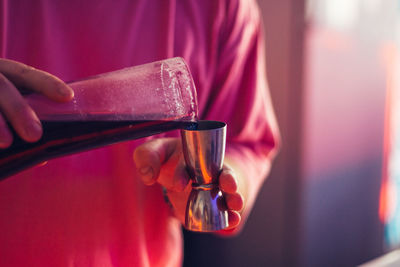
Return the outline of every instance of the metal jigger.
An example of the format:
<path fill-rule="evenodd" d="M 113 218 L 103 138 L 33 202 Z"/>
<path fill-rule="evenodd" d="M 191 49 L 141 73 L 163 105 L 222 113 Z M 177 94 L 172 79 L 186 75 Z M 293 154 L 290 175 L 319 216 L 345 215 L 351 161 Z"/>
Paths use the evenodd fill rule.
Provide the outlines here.
<path fill-rule="evenodd" d="M 181 131 L 184 156 L 188 172 L 192 182 L 192 190 L 187 203 L 185 219 L 185 226 L 188 230 L 205 232 L 222 230 L 228 227 L 228 214 L 226 204 L 218 185 L 218 178 L 222 168 L 225 153 L 226 131 L 226 123 L 215 121 L 199 121 L 197 129 L 193 130 L 186 129 Z"/>

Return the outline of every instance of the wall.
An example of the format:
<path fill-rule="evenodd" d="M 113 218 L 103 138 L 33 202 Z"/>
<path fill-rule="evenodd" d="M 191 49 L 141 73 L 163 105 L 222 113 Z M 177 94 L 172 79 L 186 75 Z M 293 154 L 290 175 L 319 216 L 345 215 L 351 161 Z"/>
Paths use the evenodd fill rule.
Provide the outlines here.
<path fill-rule="evenodd" d="M 388 70 L 385 60 L 385 55 L 390 38 L 390 6 L 387 1 L 374 1 L 342 0 L 338 1 L 321 0 L 308 2 L 307 25 L 305 37 L 303 118 L 301 168 L 302 184 L 301 227 L 301 262 L 303 266 L 355 266 L 381 254 L 383 250 L 382 224 L 379 219 L 379 200 L 382 175 L 385 110 L 385 104 Z"/>

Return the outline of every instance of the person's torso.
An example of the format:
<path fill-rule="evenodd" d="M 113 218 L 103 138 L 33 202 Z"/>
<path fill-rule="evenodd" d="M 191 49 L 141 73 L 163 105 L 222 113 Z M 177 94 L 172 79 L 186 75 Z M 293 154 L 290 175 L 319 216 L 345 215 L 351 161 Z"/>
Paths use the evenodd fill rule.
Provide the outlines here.
<path fill-rule="evenodd" d="M 132 159 L 132 153 L 136 142 L 124 143 L 49 161 L 46 165 L 25 171 L 0 183 L 0 228 L 2 232 L 0 239 L 0 266 L 7 266 L 56 266 L 175 266 L 180 264 L 182 255 L 181 248 L 182 243 L 179 223 L 172 219 L 158 186 L 146 187 L 135 176 L 136 171 Z M 14 1 L 1 0 L 0 5 L 0 56 L 18 61 L 49 72 L 66 81 L 175 56 L 183 56 L 188 62 L 197 84 L 200 106 L 205 104 L 209 82 L 212 78 L 216 39 L 215 26 L 203 20 L 217 17 L 222 19 L 217 2 L 210 3 L 210 7 L 191 1 L 52 1 Z"/>

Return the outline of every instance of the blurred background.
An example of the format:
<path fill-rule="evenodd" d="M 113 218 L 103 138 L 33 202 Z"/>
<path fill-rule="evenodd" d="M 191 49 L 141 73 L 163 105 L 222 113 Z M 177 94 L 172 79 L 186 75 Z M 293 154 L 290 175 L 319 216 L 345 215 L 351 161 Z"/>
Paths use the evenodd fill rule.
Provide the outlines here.
<path fill-rule="evenodd" d="M 259 0 L 265 26 L 267 48 L 268 80 L 283 139 L 283 147 L 259 196 L 245 228 L 238 237 L 226 239 L 208 235 L 185 232 L 185 266 L 355 266 L 371 260 L 400 246 L 400 53 L 400 0 Z"/>

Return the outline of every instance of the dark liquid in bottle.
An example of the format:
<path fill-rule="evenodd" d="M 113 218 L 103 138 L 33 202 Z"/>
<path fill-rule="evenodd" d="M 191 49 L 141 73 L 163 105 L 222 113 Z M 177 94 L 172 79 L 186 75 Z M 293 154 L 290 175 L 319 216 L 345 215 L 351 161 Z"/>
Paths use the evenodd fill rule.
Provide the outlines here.
<path fill-rule="evenodd" d="M 91 149 L 127 140 L 136 139 L 172 130 L 192 128 L 196 127 L 195 122 L 169 121 L 153 120 L 143 121 L 121 120 L 119 121 L 105 120 L 87 121 L 42 121 L 43 131 L 43 136 L 38 142 L 32 143 L 25 142 L 14 133 L 14 141 L 11 147 L 4 149 L 0 149 L 0 181 L 11 175 L 47 160 L 61 156 Z"/>

